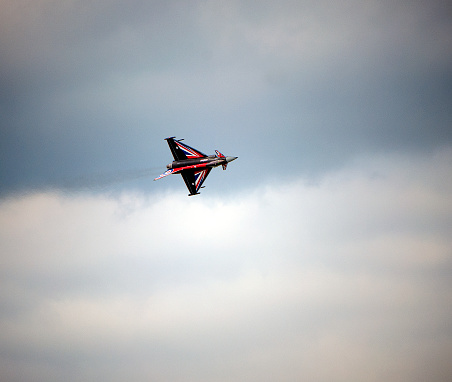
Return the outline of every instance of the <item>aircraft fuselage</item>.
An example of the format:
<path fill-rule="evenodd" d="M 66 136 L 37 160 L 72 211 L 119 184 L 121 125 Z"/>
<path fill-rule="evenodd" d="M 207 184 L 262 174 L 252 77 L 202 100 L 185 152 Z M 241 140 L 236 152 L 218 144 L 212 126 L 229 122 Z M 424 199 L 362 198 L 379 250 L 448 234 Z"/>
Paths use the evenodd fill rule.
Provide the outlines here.
<path fill-rule="evenodd" d="M 191 169 L 207 167 L 216 167 L 234 160 L 237 157 L 218 157 L 214 155 L 201 158 L 194 158 L 190 159 L 178 160 L 174 161 L 166 166 L 169 169 L 178 169 L 180 168 Z"/>

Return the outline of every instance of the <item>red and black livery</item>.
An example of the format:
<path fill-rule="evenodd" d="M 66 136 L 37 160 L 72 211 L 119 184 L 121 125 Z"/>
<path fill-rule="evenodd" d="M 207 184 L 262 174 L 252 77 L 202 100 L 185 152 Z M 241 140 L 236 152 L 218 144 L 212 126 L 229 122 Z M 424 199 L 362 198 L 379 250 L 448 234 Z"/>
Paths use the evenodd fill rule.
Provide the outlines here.
<path fill-rule="evenodd" d="M 202 185 L 209 174 L 212 168 L 221 165 L 225 171 L 228 163 L 238 158 L 230 156 L 226 157 L 216 149 L 216 155 L 207 155 L 198 150 L 180 142 L 184 139 L 176 140 L 174 136 L 165 139 L 168 143 L 170 149 L 174 158 L 173 162 L 167 165 L 168 170 L 153 180 L 157 180 L 171 174 L 181 174 L 189 191 L 189 196 L 199 194 L 198 190 L 202 187 Z"/>

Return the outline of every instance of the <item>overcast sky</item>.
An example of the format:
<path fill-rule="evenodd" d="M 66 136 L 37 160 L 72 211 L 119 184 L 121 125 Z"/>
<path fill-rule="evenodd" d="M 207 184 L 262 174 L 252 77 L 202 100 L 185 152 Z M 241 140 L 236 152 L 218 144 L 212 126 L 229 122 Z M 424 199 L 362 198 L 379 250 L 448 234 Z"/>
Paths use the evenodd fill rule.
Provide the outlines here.
<path fill-rule="evenodd" d="M 448 1 L 139 1 L 0 0 L 0 379 L 11 381 L 214 381 L 451 381 L 452 375 L 452 7 Z M 204 152 L 239 156 L 226 170 L 212 170 L 200 196 L 190 197 L 180 176 L 172 176 L 153 182 L 172 158 L 164 138 L 174 135 Z"/>

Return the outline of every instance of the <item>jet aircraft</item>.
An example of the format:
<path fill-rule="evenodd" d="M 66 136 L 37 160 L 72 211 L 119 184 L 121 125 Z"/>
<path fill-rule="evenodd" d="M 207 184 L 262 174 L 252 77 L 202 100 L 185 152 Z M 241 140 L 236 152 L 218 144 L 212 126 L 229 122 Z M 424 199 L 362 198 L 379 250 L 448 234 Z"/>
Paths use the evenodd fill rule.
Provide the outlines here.
<path fill-rule="evenodd" d="M 183 139 L 176 140 L 175 137 L 164 138 L 168 143 L 170 149 L 174 158 L 174 161 L 166 166 L 168 170 L 153 180 L 157 180 L 172 174 L 181 174 L 190 193 L 188 196 L 199 194 L 198 190 L 203 187 L 202 185 L 213 167 L 222 166 L 223 170 L 226 170 L 228 163 L 238 158 L 237 157 L 229 156 L 225 156 L 217 150 L 215 150 L 216 155 L 207 155 L 181 142 Z"/>

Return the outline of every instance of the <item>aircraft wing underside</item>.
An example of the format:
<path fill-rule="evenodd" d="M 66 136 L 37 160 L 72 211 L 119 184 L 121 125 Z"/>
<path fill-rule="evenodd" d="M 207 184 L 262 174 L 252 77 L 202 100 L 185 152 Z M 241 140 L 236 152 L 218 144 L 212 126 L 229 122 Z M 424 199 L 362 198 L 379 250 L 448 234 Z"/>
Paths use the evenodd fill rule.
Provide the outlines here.
<path fill-rule="evenodd" d="M 167 141 L 173 156 L 176 161 L 181 160 L 189 159 L 206 157 L 207 155 L 198 150 L 195 149 L 174 139 L 174 137 L 169 137 L 171 138 L 166 138 Z"/>
<path fill-rule="evenodd" d="M 210 167 L 199 170 L 184 170 L 180 172 L 190 193 L 189 195 L 193 195 L 197 194 L 203 183 L 211 171 Z"/>

